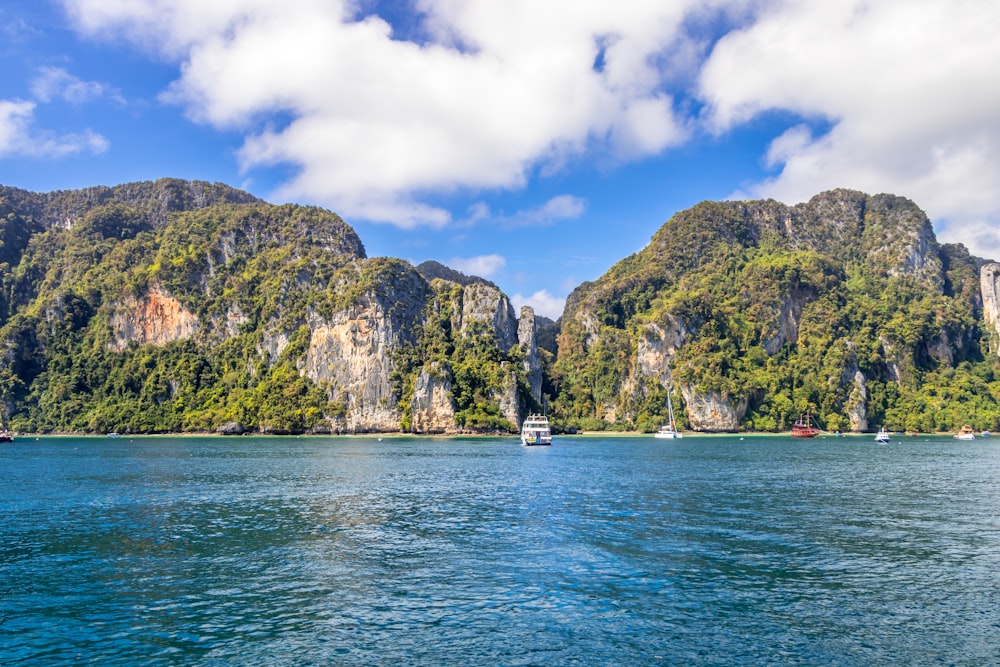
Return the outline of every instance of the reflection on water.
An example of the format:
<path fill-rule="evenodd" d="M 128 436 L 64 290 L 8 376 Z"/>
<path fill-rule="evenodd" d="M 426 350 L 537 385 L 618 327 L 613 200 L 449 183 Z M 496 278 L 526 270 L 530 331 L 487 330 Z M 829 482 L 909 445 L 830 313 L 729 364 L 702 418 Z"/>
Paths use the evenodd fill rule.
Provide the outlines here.
<path fill-rule="evenodd" d="M 1000 438 L 966 443 L 925 438 L 876 448 L 866 437 L 805 442 L 782 438 L 694 437 L 667 443 L 649 438 L 576 437 L 558 440 L 552 448 L 521 448 L 516 439 L 214 438 L 47 438 L 19 441 L 0 452 L 0 664 L 422 664 L 989 664 L 999 656 L 1000 588 L 994 581 L 1000 562 Z"/>

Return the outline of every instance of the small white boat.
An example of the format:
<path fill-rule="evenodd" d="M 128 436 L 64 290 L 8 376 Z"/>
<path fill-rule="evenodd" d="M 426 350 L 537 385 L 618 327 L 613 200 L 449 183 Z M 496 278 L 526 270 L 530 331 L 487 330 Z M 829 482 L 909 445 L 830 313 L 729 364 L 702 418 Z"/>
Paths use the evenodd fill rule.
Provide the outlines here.
<path fill-rule="evenodd" d="M 875 438 L 875 442 L 880 443 L 890 443 L 890 435 L 885 426 L 882 426 L 878 432 Z"/>
<path fill-rule="evenodd" d="M 662 439 L 678 439 L 682 438 L 682 434 L 677 430 L 669 392 L 667 394 L 668 423 L 661 426 L 654 435 L 655 438 Z"/>
<path fill-rule="evenodd" d="M 551 445 L 552 441 L 549 423 L 546 416 L 542 415 L 529 415 L 522 424 L 521 433 L 521 442 L 523 446 L 544 446 Z"/>
<path fill-rule="evenodd" d="M 975 434 L 973 430 L 970 426 L 967 425 L 962 427 L 958 433 L 954 437 L 955 439 L 962 440 L 975 440 Z"/>
<path fill-rule="evenodd" d="M 654 437 L 660 439 L 679 439 L 683 437 L 681 433 L 676 430 L 672 424 L 665 424 L 658 429 L 654 434 Z"/>

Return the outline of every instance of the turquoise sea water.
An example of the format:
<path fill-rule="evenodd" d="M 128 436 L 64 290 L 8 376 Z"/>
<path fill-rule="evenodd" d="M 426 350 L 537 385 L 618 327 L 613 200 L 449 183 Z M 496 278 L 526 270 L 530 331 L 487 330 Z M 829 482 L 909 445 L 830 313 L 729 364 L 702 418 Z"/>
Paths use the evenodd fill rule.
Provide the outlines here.
<path fill-rule="evenodd" d="M 0 664 L 5 665 L 877 665 L 982 665 L 1000 662 L 1000 439 L 900 438 L 879 447 L 869 436 L 798 441 L 785 437 L 690 437 L 682 439 L 562 437 L 550 448 L 522 448 L 515 439 L 145 437 L 141 438 L 24 438 L 0 448 Z"/>

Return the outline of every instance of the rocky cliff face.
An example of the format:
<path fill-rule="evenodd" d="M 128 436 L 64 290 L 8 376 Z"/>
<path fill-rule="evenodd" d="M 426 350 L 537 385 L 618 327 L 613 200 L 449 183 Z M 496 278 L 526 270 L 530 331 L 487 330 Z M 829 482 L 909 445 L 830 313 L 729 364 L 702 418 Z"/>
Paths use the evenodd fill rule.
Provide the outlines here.
<path fill-rule="evenodd" d="M 664 387 L 669 387 L 672 383 L 670 365 L 679 350 L 684 344 L 690 333 L 678 319 L 668 315 L 662 325 L 658 323 L 651 323 L 645 326 L 639 338 L 636 359 L 636 366 L 639 376 L 647 378 L 653 378 Z"/>
<path fill-rule="evenodd" d="M 518 391 L 516 371 L 504 363 L 501 367 L 502 384 L 498 391 L 494 393 L 494 398 L 499 404 L 499 409 L 504 418 L 515 427 L 520 427 L 525 416 L 523 409 L 523 403 Z"/>
<path fill-rule="evenodd" d="M 343 414 L 331 418 L 329 428 L 336 432 L 392 432 L 404 429 L 399 356 L 404 349 L 418 349 L 420 331 L 443 307 L 424 278 L 409 266 L 397 261 L 358 259 L 341 273 L 338 291 L 350 291 L 367 284 L 346 306 L 325 314 L 311 307 L 302 322 L 309 332 L 299 366 L 302 375 L 326 390 L 330 402 L 343 406 Z M 108 348 L 121 353 L 134 344 L 158 346 L 208 333 L 211 340 L 231 340 L 252 321 L 239 302 L 228 302 L 223 313 L 203 322 L 163 287 L 154 284 L 142 298 L 126 298 L 114 306 L 110 321 L 114 333 Z M 522 322 L 514 318 L 508 298 L 493 285 L 470 280 L 460 288 L 451 307 L 455 335 L 465 338 L 483 335 L 501 350 L 520 344 L 524 356 L 523 371 L 536 401 L 541 397 L 541 361 L 535 340 L 533 312 L 526 308 Z M 454 433 L 464 430 L 457 425 L 454 378 L 449 363 L 433 361 L 417 371 L 409 404 L 409 419 L 405 428 L 416 433 Z M 271 232 L 251 226 L 236 233 L 228 231 L 212 246 L 210 268 L 198 281 L 210 299 L 215 285 L 225 280 L 226 266 L 275 242 Z M 259 359 L 270 365 L 278 363 L 295 344 L 296 329 L 280 307 L 260 326 L 255 358 L 248 359 L 248 373 L 260 373 Z M 500 366 L 501 381 L 491 392 L 502 416 L 516 426 L 522 420 L 526 399 L 521 396 L 515 368 Z M 246 429 L 246 425 L 228 421 L 227 428 Z M 308 279 L 299 283 L 297 289 L 310 289 Z M 450 298 L 453 293 L 445 287 L 441 294 Z"/>
<path fill-rule="evenodd" d="M 310 337 L 302 371 L 309 378 L 321 386 L 328 386 L 331 400 L 341 402 L 347 406 L 346 427 L 349 432 L 390 432 L 400 430 L 402 413 L 398 403 L 400 396 L 393 377 L 396 366 L 394 356 L 396 350 L 416 342 L 415 330 L 430 292 L 426 282 L 411 268 L 394 274 L 391 282 L 381 282 L 373 289 L 361 295 L 353 305 L 326 318 L 313 313 L 309 318 Z M 441 385 L 426 385 L 429 391 Z"/>
<path fill-rule="evenodd" d="M 411 406 L 413 432 L 424 434 L 452 434 L 457 432 L 455 420 L 456 407 L 452 392 L 452 380 L 451 371 L 446 364 L 434 363 L 427 368 L 421 370 L 416 380 Z"/>
<path fill-rule="evenodd" d="M 477 282 L 463 286 L 461 300 L 461 309 L 457 311 L 458 320 L 455 329 L 467 334 L 474 324 L 483 324 L 493 331 L 499 347 L 503 350 L 508 350 L 518 343 L 518 323 L 508 297 L 497 288 L 489 284 Z"/>
<path fill-rule="evenodd" d="M 790 286 L 781 302 L 775 334 L 762 341 L 764 348 L 769 355 L 775 355 L 786 343 L 795 343 L 798 339 L 799 326 L 803 310 L 808 302 L 816 298 L 816 293 L 814 289 L 804 288 L 799 282 Z"/>
<path fill-rule="evenodd" d="M 198 332 L 200 323 L 196 315 L 187 310 L 179 301 L 158 286 L 153 286 L 143 298 L 128 297 L 115 307 L 110 320 L 113 336 L 108 345 L 111 350 L 123 352 L 131 342 L 140 345 L 150 344 L 160 346 L 174 341 L 189 338 Z"/>
<path fill-rule="evenodd" d="M 1000 339 L 1000 263 L 988 263 L 981 266 L 980 273 L 981 293 L 983 305 L 984 319 L 991 331 L 991 337 L 993 341 L 993 353 L 1000 355 L 1000 347 L 997 343 Z"/>
<path fill-rule="evenodd" d="M 855 346 L 849 341 L 844 341 L 845 356 L 840 377 L 829 378 L 831 384 L 839 383 L 844 389 L 846 396 L 842 406 L 844 414 L 847 418 L 850 430 L 856 432 L 866 431 L 869 427 L 868 414 L 868 408 L 869 394 L 867 384 L 867 379 L 860 368 L 856 353 Z"/>
<path fill-rule="evenodd" d="M 675 383 L 672 371 L 673 361 L 690 334 L 681 321 L 667 314 L 663 323 L 650 323 L 643 326 L 639 334 L 636 350 L 635 362 L 631 369 L 631 374 L 623 381 L 621 394 L 625 401 L 607 401 L 602 408 L 606 420 L 613 423 L 622 418 L 635 419 L 635 407 L 643 402 L 654 388 L 658 386 L 672 392 Z"/>
<path fill-rule="evenodd" d="M 538 348 L 534 311 L 530 306 L 522 306 L 518 323 L 518 343 L 524 357 L 523 365 L 527 378 L 532 398 L 537 403 L 541 403 L 542 383 L 542 370 L 541 359 Z"/>
<path fill-rule="evenodd" d="M 850 425 L 850 430 L 857 432 L 867 431 L 869 427 L 867 404 L 868 396 L 866 378 L 858 369 L 853 376 L 853 385 L 847 399 L 844 404 L 844 410 Z"/>
<path fill-rule="evenodd" d="M 734 397 L 725 392 L 709 391 L 700 390 L 690 385 L 680 384 L 679 388 L 684 398 L 687 411 L 687 417 L 691 428 L 696 431 L 711 432 L 730 432 L 738 430 L 741 423 L 746 413 L 747 405 L 747 397 Z"/>
<path fill-rule="evenodd" d="M 522 309 L 520 319 L 516 318 L 509 299 L 495 284 L 476 276 L 468 276 L 432 261 L 417 265 L 416 270 L 433 285 L 446 286 L 449 295 L 439 292 L 442 301 L 434 311 L 438 313 L 446 300 L 451 317 L 451 331 L 465 339 L 484 331 L 491 337 L 502 356 L 511 352 L 515 346 L 519 348 L 523 359 L 521 371 L 530 396 L 522 396 L 516 371 L 504 368 L 500 374 L 503 380 L 492 390 L 492 397 L 497 401 L 502 415 L 515 427 L 519 425 L 528 400 L 541 401 L 542 368 L 538 345 L 534 314 L 530 308 Z M 422 383 L 418 383 L 417 391 L 422 390 Z"/>

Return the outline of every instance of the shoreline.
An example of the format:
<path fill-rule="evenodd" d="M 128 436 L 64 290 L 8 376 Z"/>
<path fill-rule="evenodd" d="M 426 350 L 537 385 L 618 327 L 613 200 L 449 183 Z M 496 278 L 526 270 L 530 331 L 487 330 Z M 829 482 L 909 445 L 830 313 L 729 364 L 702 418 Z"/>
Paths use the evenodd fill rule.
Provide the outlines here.
<path fill-rule="evenodd" d="M 43 433 L 29 432 L 11 432 L 15 438 L 66 437 L 87 437 L 112 439 L 166 437 L 210 437 L 226 439 L 245 437 L 258 438 L 262 437 L 273 438 L 419 438 L 518 438 L 519 433 L 409 433 L 399 432 L 319 433 L 282 434 L 249 432 L 238 434 L 227 434 L 210 431 L 182 432 L 154 433 L 112 433 L 60 432 Z M 681 431 L 683 438 L 722 437 L 791 437 L 790 431 L 774 432 L 746 431 L 713 432 Z M 625 431 L 580 431 L 575 433 L 554 433 L 554 437 L 562 438 L 591 437 L 618 438 L 653 437 L 655 432 Z M 816 438 L 844 438 L 873 437 L 877 431 L 847 433 L 821 432 Z M 905 438 L 954 436 L 956 432 L 945 431 L 936 433 L 889 433 L 894 437 Z M 976 432 L 977 438 L 990 436 Z M 791 438 L 797 440 L 810 440 L 815 438 Z"/>

